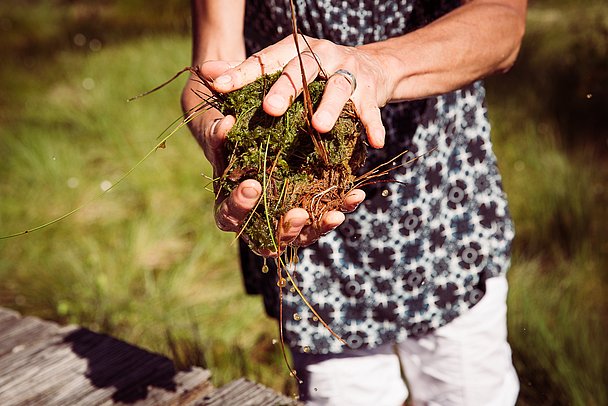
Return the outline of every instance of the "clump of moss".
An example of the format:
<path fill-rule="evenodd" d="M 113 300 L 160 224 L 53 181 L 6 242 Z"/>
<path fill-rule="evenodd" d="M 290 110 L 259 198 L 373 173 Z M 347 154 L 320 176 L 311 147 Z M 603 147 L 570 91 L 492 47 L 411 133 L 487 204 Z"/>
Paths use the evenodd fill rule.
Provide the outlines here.
<path fill-rule="evenodd" d="M 262 110 L 262 101 L 267 92 L 279 76 L 281 72 L 269 75 L 264 75 L 248 86 L 223 96 L 219 107 L 223 114 L 236 116 L 236 123 L 227 135 L 226 149 L 227 168 L 219 181 L 221 192 L 229 193 L 241 182 L 247 179 L 255 179 L 263 185 L 263 196 L 244 224 L 242 232 L 252 249 L 257 252 L 264 250 L 276 251 L 277 232 L 283 215 L 291 208 L 302 207 L 308 211 L 312 222 L 318 222 L 325 212 L 340 208 L 344 197 L 353 187 L 356 171 L 363 166 L 366 150 L 361 135 L 362 127 L 351 103 L 347 104 L 331 132 L 317 135 L 323 147 L 314 144 L 312 131 L 307 123 L 305 107 L 302 96 L 298 97 L 282 117 L 272 117 Z M 319 104 L 326 80 L 318 79 L 308 85 L 314 109 Z"/>

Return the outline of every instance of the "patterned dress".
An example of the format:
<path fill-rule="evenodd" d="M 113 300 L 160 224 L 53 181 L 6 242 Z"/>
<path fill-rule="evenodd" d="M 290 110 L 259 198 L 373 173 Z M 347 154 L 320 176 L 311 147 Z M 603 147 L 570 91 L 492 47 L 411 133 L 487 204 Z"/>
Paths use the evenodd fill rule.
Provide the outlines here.
<path fill-rule="evenodd" d="M 365 187 L 367 198 L 354 213 L 348 214 L 344 224 L 312 246 L 301 250 L 296 275 L 298 285 L 326 322 L 353 348 L 368 348 L 412 337 L 419 337 L 444 325 L 475 305 L 484 296 L 486 279 L 505 274 L 509 266 L 511 241 L 514 233 L 490 140 L 490 129 L 484 103 L 485 90 L 480 81 L 462 89 L 425 100 L 390 104 L 382 110 L 383 121 L 387 130 L 386 147 L 380 150 L 370 150 L 367 166 L 372 167 L 385 162 L 405 150 L 410 151 L 397 161 L 406 164 L 389 175 L 397 182 L 379 183 Z M 296 0 L 300 31 L 307 35 L 327 39 L 339 44 L 354 46 L 402 35 L 421 27 L 459 6 L 460 1 L 418 0 L 385 1 L 381 0 Z M 291 349 L 316 353 L 339 353 L 345 348 L 314 316 L 296 293 L 286 290 L 283 302 L 286 340 Z M 255 52 L 290 34 L 289 0 L 247 0 L 245 33 L 248 51 Z M 276 273 L 260 274 L 261 261 L 240 247 L 247 288 L 250 293 L 263 293 L 268 314 L 277 315 Z"/>

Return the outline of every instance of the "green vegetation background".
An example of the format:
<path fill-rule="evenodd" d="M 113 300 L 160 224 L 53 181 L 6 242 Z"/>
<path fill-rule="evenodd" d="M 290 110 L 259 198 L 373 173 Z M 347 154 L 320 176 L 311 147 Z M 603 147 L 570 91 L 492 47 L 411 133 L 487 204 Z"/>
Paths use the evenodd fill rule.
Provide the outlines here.
<path fill-rule="evenodd" d="M 517 230 L 510 280 L 509 316 L 510 338 L 522 386 L 520 405 L 608 405 L 605 333 L 607 327 L 608 240 L 604 231 L 607 224 L 608 132 L 605 121 L 608 108 L 608 7 L 601 1 L 531 1 L 526 39 L 518 62 L 509 74 L 488 80 L 488 101 L 495 145 Z M 216 385 L 244 375 L 289 394 L 294 389 L 273 339 L 277 337 L 276 326 L 264 316 L 259 298 L 244 296 L 232 236 L 217 231 L 211 218 L 212 194 L 206 190 L 209 167 L 188 132 L 182 131 L 112 191 L 65 221 L 39 232 L 0 242 L 0 305 L 63 323 L 77 323 L 171 356 L 183 367 L 195 364 L 212 368 Z M 150 89 L 190 63 L 189 14 L 187 1 L 134 0 L 130 1 L 5 0 L 0 3 L 0 229 L 2 236 L 38 225 L 87 201 L 126 171 L 155 144 L 155 137 L 180 114 L 179 97 L 183 80 L 132 104 L 124 99 Z"/>

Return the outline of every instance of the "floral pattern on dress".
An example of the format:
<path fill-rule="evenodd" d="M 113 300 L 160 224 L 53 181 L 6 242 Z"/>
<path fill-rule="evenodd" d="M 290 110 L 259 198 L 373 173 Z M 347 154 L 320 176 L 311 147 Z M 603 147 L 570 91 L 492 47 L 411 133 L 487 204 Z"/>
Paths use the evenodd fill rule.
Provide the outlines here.
<path fill-rule="evenodd" d="M 354 213 L 350 213 L 340 227 L 311 246 L 300 250 L 300 260 L 296 267 L 296 280 L 299 287 L 321 316 L 352 348 L 372 347 L 412 337 L 419 337 L 446 324 L 477 303 L 485 294 L 485 283 L 488 278 L 504 274 L 509 267 L 511 242 L 514 232 L 490 139 L 490 127 L 484 102 L 485 92 L 482 82 L 475 82 L 465 88 L 439 96 L 417 101 L 390 104 L 382 109 L 383 121 L 387 130 L 385 147 L 379 150 L 369 150 L 367 169 L 390 160 L 404 151 L 409 151 L 396 160 L 389 182 L 381 182 L 364 187 L 367 198 Z M 415 30 L 459 6 L 460 1 L 382 0 L 311 1 L 297 0 L 299 27 L 303 33 L 351 46 L 382 40 Z M 339 353 L 345 348 L 318 320 L 295 292 L 285 289 L 283 303 L 285 338 L 291 349 L 321 353 Z M 254 52 L 279 40 L 290 33 L 289 0 L 249 0 L 247 4 L 245 33 L 248 50 Z M 261 271 L 250 266 L 244 270 L 249 292 L 263 292 L 268 313 L 277 316 L 276 274 L 253 277 L 261 286 L 252 286 L 252 273 Z"/>

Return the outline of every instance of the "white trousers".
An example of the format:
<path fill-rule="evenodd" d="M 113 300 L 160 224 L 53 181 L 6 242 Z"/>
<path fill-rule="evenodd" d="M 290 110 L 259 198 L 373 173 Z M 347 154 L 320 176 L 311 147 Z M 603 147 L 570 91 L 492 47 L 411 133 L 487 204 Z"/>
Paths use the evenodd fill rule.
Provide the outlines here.
<path fill-rule="evenodd" d="M 486 294 L 474 307 L 445 326 L 420 339 L 410 339 L 393 345 L 389 344 L 369 350 L 348 350 L 341 354 L 318 355 L 294 353 L 294 366 L 303 381 L 300 390 L 301 398 L 309 405 L 345 405 L 402 406 L 409 394 L 413 406 L 450 406 L 454 405 L 511 406 L 515 404 L 519 390 L 519 382 L 511 358 L 511 349 L 507 342 L 506 311 L 507 281 L 503 276 L 487 280 Z"/>

